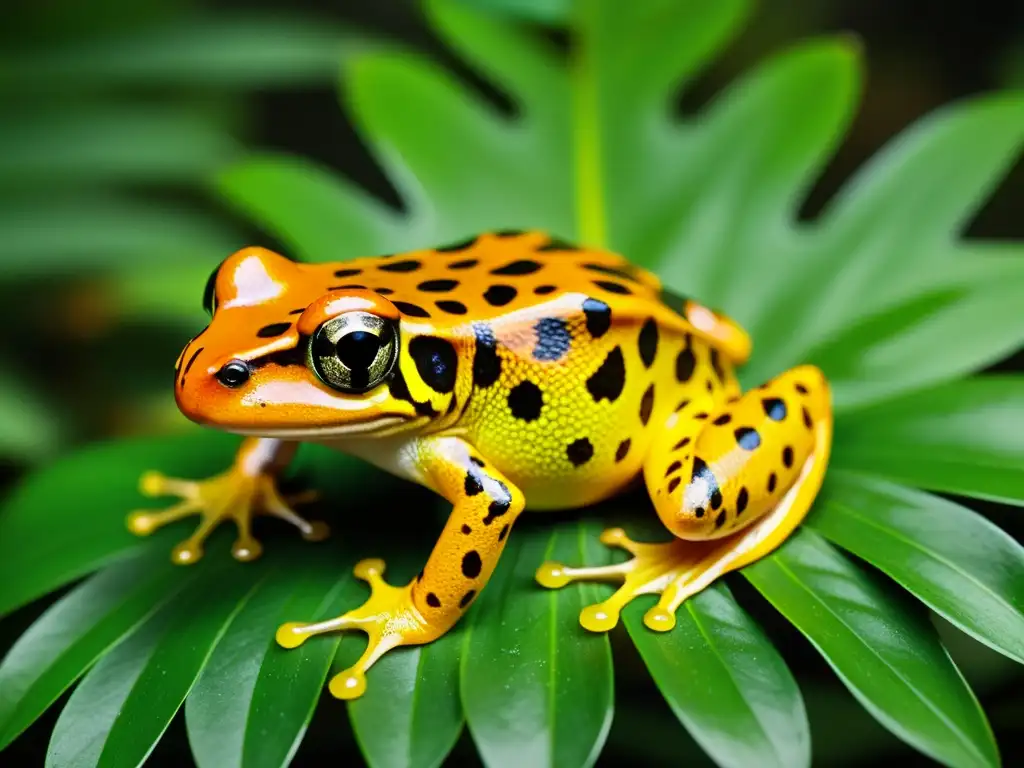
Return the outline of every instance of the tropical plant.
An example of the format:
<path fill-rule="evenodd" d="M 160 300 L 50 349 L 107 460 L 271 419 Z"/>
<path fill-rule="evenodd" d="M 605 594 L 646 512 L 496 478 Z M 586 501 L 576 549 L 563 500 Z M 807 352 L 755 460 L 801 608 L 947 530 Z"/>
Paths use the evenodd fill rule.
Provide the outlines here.
<path fill-rule="evenodd" d="M 1015 663 L 1024 662 L 1024 548 L 977 512 L 936 492 L 1017 505 L 1024 501 L 1024 377 L 975 373 L 1004 358 L 1024 342 L 1022 245 L 964 240 L 961 233 L 1018 152 L 1024 135 L 1024 97 L 1002 92 L 947 107 L 916 124 L 858 173 L 813 222 L 797 217 L 804 198 L 849 125 L 861 82 L 859 47 L 845 36 L 806 41 L 776 55 L 689 116 L 673 113 L 674 96 L 718 54 L 747 17 L 746 0 L 534 2 L 545 22 L 570 28 L 569 52 L 525 26 L 452 0 L 429 0 L 423 5 L 438 34 L 512 101 L 513 115 L 493 106 L 432 61 L 410 51 L 371 52 L 348 60 L 341 83 L 345 104 L 405 203 L 398 213 L 308 159 L 269 154 L 246 158 L 216 176 L 218 194 L 302 259 L 329 260 L 440 243 L 492 228 L 544 228 L 564 238 L 612 248 L 657 271 L 667 284 L 729 313 L 751 330 L 756 351 L 743 376 L 748 386 L 798 362 L 818 363 L 833 381 L 837 416 L 834 455 L 822 494 L 803 528 L 776 552 L 686 602 L 674 631 L 657 635 L 641 625 L 645 604 L 632 604 L 623 614 L 626 633 L 675 716 L 715 764 L 726 766 L 808 766 L 812 750 L 807 707 L 785 658 L 754 617 L 772 608 L 799 630 L 866 711 L 895 736 L 944 765 L 997 766 L 999 752 L 985 715 L 936 629 L 936 616 Z M 200 477 L 227 463 L 236 440 L 196 429 L 174 438 L 114 441 L 84 450 L 30 475 L 9 499 L 0 518 L 0 615 L 84 578 L 41 613 L 0 664 L 0 745 L 8 744 L 77 681 L 52 731 L 47 766 L 140 765 L 182 706 L 192 755 L 200 766 L 280 766 L 295 756 L 331 668 L 352 661 L 362 640 L 326 636 L 287 653 L 274 645 L 273 630 L 284 619 L 331 615 L 360 602 L 365 590 L 350 574 L 357 557 L 386 556 L 394 579 L 412 576 L 425 555 L 429 527 L 447 510 L 433 496 L 321 449 L 303 448 L 297 473 L 325 493 L 324 515 L 337 510 L 335 541 L 317 547 L 274 538 L 260 562 L 241 566 L 227 558 L 228 531 L 211 540 L 205 561 L 184 571 L 167 562 L 174 529 L 141 542 L 124 530 L 124 513 L 141 502 L 134 485 L 145 468 Z M 359 748 L 371 766 L 440 765 L 464 730 L 486 765 L 591 765 L 604 747 L 614 712 L 612 645 L 623 677 L 635 676 L 621 635 L 587 634 L 577 623 L 578 611 L 607 588 L 588 584 L 548 593 L 531 582 L 535 567 L 545 559 L 608 562 L 596 532 L 614 521 L 657 537 L 647 500 L 630 495 L 578 515 L 538 516 L 519 525 L 490 584 L 458 628 L 430 646 L 394 651 L 372 670 L 367 695 L 346 705 Z M 412 505 L 431 511 L 399 537 L 382 511 Z M 633 746 L 677 755 L 684 734 L 667 731 Z M 746 581 L 765 599 L 748 606 Z"/>

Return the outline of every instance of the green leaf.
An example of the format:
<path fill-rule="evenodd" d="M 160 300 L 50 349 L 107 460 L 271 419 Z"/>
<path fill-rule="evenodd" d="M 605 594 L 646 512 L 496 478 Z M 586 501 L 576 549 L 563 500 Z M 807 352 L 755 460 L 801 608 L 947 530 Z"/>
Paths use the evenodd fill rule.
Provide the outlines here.
<path fill-rule="evenodd" d="M 29 462 L 38 461 L 51 455 L 58 445 L 64 431 L 57 415 L 43 402 L 35 388 L 28 382 L 13 374 L 10 366 L 5 365 L 5 370 L 0 371 L 0 455 Z"/>
<path fill-rule="evenodd" d="M 612 715 L 612 672 L 610 646 L 605 634 L 589 633 L 580 626 L 577 618 L 583 606 L 593 602 L 593 587 L 576 585 L 557 591 L 545 591 L 532 581 L 537 565 L 548 559 L 581 563 L 587 538 L 596 539 L 599 528 L 591 524 L 567 524 L 554 528 L 532 528 L 521 522 L 513 533 L 493 577 L 472 608 L 462 653 L 461 695 L 469 729 L 484 762 L 490 765 L 527 764 L 534 766 L 590 766 L 596 759 L 607 735 Z"/>
<path fill-rule="evenodd" d="M 6 746 L 38 717 L 81 675 L 99 658 L 156 609 L 186 586 L 194 575 L 173 570 L 166 558 L 149 556 L 135 558 L 101 571 L 50 607 L 16 642 L 0 665 L 0 749 Z"/>
<path fill-rule="evenodd" d="M 246 14 L 198 17 L 171 23 L 162 20 L 150 26 L 47 49 L 5 56 L 0 62 L 1 83 L 9 87 L 33 91 L 123 87 L 143 85 L 149 87 L 189 85 L 194 88 L 248 88 L 287 85 L 334 78 L 343 55 L 372 46 L 365 34 L 357 36 L 320 18 L 302 18 L 295 14 L 261 15 L 250 12 Z"/>
<path fill-rule="evenodd" d="M 245 241 L 214 219 L 189 211 L 168 206 L 94 195 L 85 199 L 20 199 L 16 202 L 7 199 L 0 208 L 0 255 L 5 267 L 1 280 L 9 280 L 50 274 L 61 269 L 77 275 L 84 271 L 147 263 L 160 264 L 170 260 L 216 265 L 224 256 L 240 247 Z"/>
<path fill-rule="evenodd" d="M 992 375 L 953 382 L 858 410 L 837 420 L 832 466 L 852 469 L 924 488 L 1019 505 L 1024 501 L 1024 376 Z"/>
<path fill-rule="evenodd" d="M 823 496 L 817 501 L 810 525 L 835 543 L 878 567 L 950 622 L 983 643 L 1024 664 L 1024 548 L 1003 531 L 973 511 L 937 497 L 891 483 L 832 470 Z"/>
<path fill-rule="evenodd" d="M 360 589 L 339 567 L 336 552 L 303 554 L 306 567 L 290 574 L 277 567 L 271 569 L 230 623 L 186 701 L 185 714 L 189 740 L 196 765 L 220 768 L 288 765 L 296 751 L 323 690 L 325 679 L 340 638 L 336 635 L 287 651 L 278 647 L 273 637 L 277 625 L 299 617 L 318 620 L 338 615 L 348 605 L 358 602 Z"/>
<path fill-rule="evenodd" d="M 569 15 L 574 0 L 458 0 L 465 4 L 515 17 L 544 22 L 564 22 Z"/>
<path fill-rule="evenodd" d="M 93 667 L 72 695 L 55 725 L 45 762 L 48 768 L 99 766 L 135 766 L 143 763 L 176 713 L 222 632 L 252 589 L 251 574 L 243 564 L 222 562 L 219 566 L 199 565 L 196 579 Z"/>
<path fill-rule="evenodd" d="M 633 603 L 623 613 L 624 622 L 650 673 L 672 709 L 693 737 L 719 766 L 783 766 L 787 768 L 810 765 L 810 733 L 803 701 L 796 683 L 781 656 L 754 621 L 739 607 L 724 584 L 715 584 L 685 602 L 678 611 L 676 626 L 670 633 L 656 633 L 643 625 L 644 606 Z"/>
<path fill-rule="evenodd" d="M 777 552 L 742 570 L 755 587 L 810 640 L 861 704 L 889 731 L 932 758 L 951 766 L 1000 765 L 993 735 L 975 697 L 940 643 L 934 628 L 923 615 L 890 598 L 877 583 L 812 532 L 801 528 Z"/>
<path fill-rule="evenodd" d="M 32 474 L 14 490 L 0 510 L 0 616 L 97 569 L 151 546 L 169 553 L 170 536 L 181 535 L 180 530 L 158 533 L 153 544 L 132 535 L 126 528 L 125 518 L 131 510 L 153 503 L 137 491 L 138 479 L 144 471 L 158 469 L 177 476 L 203 478 L 228 467 L 237 438 L 225 435 L 208 434 L 197 439 L 195 432 L 175 438 L 122 441 L 94 445 Z"/>
<path fill-rule="evenodd" d="M 238 148 L 234 140 L 207 112 L 176 106 L 172 108 L 141 105 L 89 105 L 31 112 L 6 118 L 0 126 L 0 187 L 57 184 L 63 187 L 120 182 L 135 183 L 198 182 L 236 156 Z"/>

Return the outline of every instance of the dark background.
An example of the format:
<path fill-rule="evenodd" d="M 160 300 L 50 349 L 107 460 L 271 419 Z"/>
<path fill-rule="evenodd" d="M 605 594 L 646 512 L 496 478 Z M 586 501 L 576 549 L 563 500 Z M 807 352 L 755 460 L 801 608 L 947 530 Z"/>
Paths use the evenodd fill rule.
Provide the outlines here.
<path fill-rule="evenodd" d="M 850 133 L 805 205 L 804 216 L 812 217 L 850 174 L 899 131 L 935 108 L 969 95 L 1005 87 L 1024 87 L 1024 2 L 985 0 L 939 3 L 908 0 L 764 0 L 737 41 L 680 100 L 680 110 L 693 110 L 729 80 L 771 52 L 809 35 L 843 33 L 855 35 L 863 45 L 867 76 L 861 108 Z M 738 597 L 778 643 L 805 692 L 815 746 L 815 765 L 866 765 L 897 758 L 907 766 L 933 764 L 875 724 L 838 682 L 822 660 L 793 629 L 746 591 L 741 579 L 733 585 Z M 340 109 L 333 84 L 268 89 L 248 94 L 247 145 L 307 156 L 343 173 L 395 206 L 400 203 Z M 601 764 L 630 760 L 645 764 L 704 764 L 705 759 L 677 723 L 646 676 L 629 643 L 616 639 L 616 719 Z M 411 0 L 311 0 L 287 4 L 279 0 L 205 0 L 191 5 L 202 10 L 297 10 L 387 35 L 435 54 L 503 108 L 508 108 L 503 99 L 459 64 L 430 33 Z M 1018 668 L 954 631 L 948 632 L 951 652 L 978 693 L 996 731 L 1005 766 L 1018 764 L 1023 756 L 1020 733 L 1024 722 L 1024 680 Z M 359 760 L 341 703 L 325 697 L 294 765 Z M 968 232 L 978 237 L 1024 239 L 1024 164 L 1020 161 Z M 38 25 L 40 6 L 52 6 L 55 12 L 77 4 L 84 13 L 104 13 L 103 2 L 92 12 L 86 2 L 53 0 L 31 5 L 15 4 L 0 39 L 19 47 L 36 41 L 75 40 L 71 23 L 51 29 Z M 41 765 L 49 735 L 62 702 L 58 704 L 3 755 L 0 762 L 9 765 Z M 180 715 L 148 763 L 157 766 L 191 764 Z M 79 430 L 67 448 L 120 430 L 100 417 Z M 1018 516 L 1008 529 L 1019 528 L 1019 512 L 965 501 L 1003 524 Z M 473 748 L 465 735 L 449 764 L 474 764 Z M 40 350 L 19 344 L 12 352 L 28 367 Z M 10 461 L 4 472 L 5 485 L 17 479 L 27 466 Z M 155 0 L 169 19 L 180 12 L 174 3 Z M 1003 369 L 1023 369 L 1021 354 L 998 366 Z M 253 232 L 254 241 L 273 247 L 274 243 Z M 198 305 L 202 285 L 195 286 Z"/>

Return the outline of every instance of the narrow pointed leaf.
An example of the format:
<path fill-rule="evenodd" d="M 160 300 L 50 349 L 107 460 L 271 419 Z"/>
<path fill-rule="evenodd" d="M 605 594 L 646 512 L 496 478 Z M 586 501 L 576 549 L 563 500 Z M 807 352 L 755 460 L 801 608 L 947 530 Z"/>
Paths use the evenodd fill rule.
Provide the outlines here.
<path fill-rule="evenodd" d="M 857 410 L 837 423 L 832 465 L 876 475 L 923 488 L 1019 505 L 1024 501 L 1024 376 L 994 375 L 954 382 Z"/>
<path fill-rule="evenodd" d="M 143 763 L 173 718 L 232 616 L 241 606 L 254 585 L 243 564 L 233 563 L 219 567 L 205 565 L 196 580 L 155 614 L 92 668 L 69 699 L 54 728 L 46 759 L 46 768 L 59 768 L 136 766 Z"/>
<path fill-rule="evenodd" d="M 108 568 L 95 575 L 50 607 L 17 641 L 0 664 L 0 750 L 38 717 L 99 658 L 149 615 L 188 584 L 195 575 L 173 570 L 166 557 L 156 557 L 150 554 Z"/>
<path fill-rule="evenodd" d="M 652 677 L 681 723 L 719 766 L 740 768 L 752 765 L 792 768 L 810 765 L 810 735 L 805 708 L 797 685 L 781 656 L 754 621 L 740 608 L 725 585 L 715 585 L 685 602 L 678 610 L 676 627 L 668 633 L 656 633 L 642 624 L 647 605 L 632 604 L 624 611 L 623 620 Z"/>
<path fill-rule="evenodd" d="M 129 440 L 95 445 L 34 473 L 13 491 L 0 510 L 0 616 L 97 569 L 150 546 L 168 552 L 175 538 L 184 538 L 181 529 L 170 528 L 155 535 L 152 543 L 132 535 L 125 526 L 125 516 L 134 509 L 155 503 L 138 493 L 138 479 L 144 471 L 157 469 L 176 476 L 203 478 L 220 471 L 229 464 L 237 437 L 193 433 L 176 438 Z"/>
<path fill-rule="evenodd" d="M 322 693 L 330 664 L 340 637 L 324 637 L 287 651 L 277 645 L 273 635 L 280 624 L 300 618 L 313 621 L 333 617 L 358 601 L 359 587 L 348 574 L 344 564 L 335 553 L 303 554 L 304 568 L 288 566 L 271 570 L 229 624 L 185 703 L 186 727 L 194 759 L 200 768 L 274 768 L 288 764 L 298 747 Z"/>
<path fill-rule="evenodd" d="M 937 634 L 922 612 L 911 611 L 905 601 L 895 601 L 881 587 L 880 581 L 869 577 L 815 533 L 802 528 L 778 551 L 742 571 L 760 592 L 808 638 L 862 705 L 887 729 L 923 753 L 949 766 L 998 766 L 999 758 L 993 735 L 975 697 L 939 641 Z"/>
<path fill-rule="evenodd" d="M 573 768 L 594 763 L 606 738 L 612 715 L 612 674 L 610 648 L 606 635 L 589 633 L 578 624 L 581 607 L 593 601 L 591 588 L 578 585 L 555 591 L 544 590 L 532 581 L 538 564 L 548 559 L 580 563 L 584 557 L 584 537 L 595 537 L 600 529 L 592 525 L 566 523 L 554 529 L 528 528 L 520 522 L 520 529 L 513 532 L 493 578 L 476 602 L 464 642 L 461 673 L 461 696 L 470 732 L 486 765 L 508 764 Z"/>
<path fill-rule="evenodd" d="M 825 495 L 817 503 L 809 524 L 830 540 L 878 567 L 950 622 L 987 645 L 1024 664 L 1024 548 L 999 528 L 974 511 L 932 495 L 884 481 L 835 471 L 829 477 Z"/>

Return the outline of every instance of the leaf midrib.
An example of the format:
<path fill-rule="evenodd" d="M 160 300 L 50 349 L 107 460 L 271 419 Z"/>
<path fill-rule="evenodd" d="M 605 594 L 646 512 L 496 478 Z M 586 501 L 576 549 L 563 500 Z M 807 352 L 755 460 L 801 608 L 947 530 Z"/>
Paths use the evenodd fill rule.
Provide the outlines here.
<path fill-rule="evenodd" d="M 809 595 L 829 613 L 862 647 L 867 649 L 874 656 L 901 681 L 905 684 L 910 691 L 949 728 L 951 733 L 957 735 L 970 751 L 981 759 L 982 764 L 990 765 L 983 754 L 979 753 L 971 740 L 928 698 L 923 695 L 919 689 L 908 680 L 870 645 L 862 640 L 853 627 L 848 624 L 845 619 L 815 592 L 811 589 L 779 558 L 774 558 L 775 565 L 803 591 Z M 845 674 L 841 677 L 846 678 Z"/>

